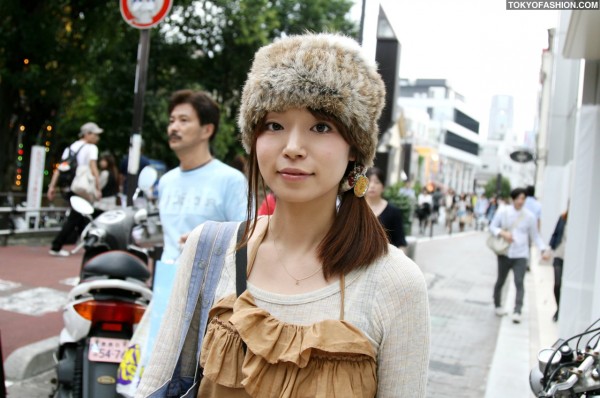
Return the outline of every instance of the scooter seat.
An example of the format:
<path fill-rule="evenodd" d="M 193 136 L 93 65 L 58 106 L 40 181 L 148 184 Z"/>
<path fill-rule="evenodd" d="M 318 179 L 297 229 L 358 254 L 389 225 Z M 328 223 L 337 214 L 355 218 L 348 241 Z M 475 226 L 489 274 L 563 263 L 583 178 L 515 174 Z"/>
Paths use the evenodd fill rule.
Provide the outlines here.
<path fill-rule="evenodd" d="M 117 279 L 134 278 L 145 282 L 149 279 L 150 273 L 146 264 L 137 257 L 127 252 L 118 250 L 102 253 L 92 258 L 83 266 L 82 275 L 82 279 L 86 279 L 90 277 L 101 276 L 106 276 Z"/>

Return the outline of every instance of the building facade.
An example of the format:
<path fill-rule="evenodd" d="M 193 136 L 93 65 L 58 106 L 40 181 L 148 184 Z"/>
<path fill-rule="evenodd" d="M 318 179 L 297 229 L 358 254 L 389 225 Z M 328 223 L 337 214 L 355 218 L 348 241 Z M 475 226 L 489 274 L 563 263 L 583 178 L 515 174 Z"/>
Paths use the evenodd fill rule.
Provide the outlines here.
<path fill-rule="evenodd" d="M 453 189 L 457 192 L 473 192 L 475 184 L 475 175 L 481 164 L 479 149 L 481 141 L 479 133 L 479 122 L 464 102 L 464 98 L 451 87 L 446 79 L 419 79 L 412 81 L 400 79 L 400 96 L 397 101 L 406 117 L 408 126 L 426 124 L 426 131 L 412 129 L 421 133 L 408 137 L 411 147 L 411 170 L 404 170 L 408 176 L 424 185 L 431 184 Z M 423 115 L 424 111 L 428 115 L 428 121 L 424 122 L 423 116 L 419 116 L 412 119 L 410 115 Z"/>
<path fill-rule="evenodd" d="M 561 336 L 568 337 L 581 332 L 600 317 L 600 210 L 598 203 L 600 192 L 600 106 L 600 11 L 562 11 L 559 24 L 552 37 L 552 46 L 544 57 L 547 62 L 542 68 L 543 81 L 540 104 L 540 128 L 538 138 L 538 191 L 541 195 L 542 205 L 542 236 L 548 241 L 559 215 L 568 208 L 567 237 L 562 283 L 559 322 L 559 332 Z"/>

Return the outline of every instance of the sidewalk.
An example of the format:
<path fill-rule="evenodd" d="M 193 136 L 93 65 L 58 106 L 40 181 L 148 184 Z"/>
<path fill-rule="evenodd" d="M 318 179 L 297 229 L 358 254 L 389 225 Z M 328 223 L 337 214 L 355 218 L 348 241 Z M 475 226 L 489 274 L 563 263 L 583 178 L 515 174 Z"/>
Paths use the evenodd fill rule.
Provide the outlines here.
<path fill-rule="evenodd" d="M 431 317 L 431 350 L 427 398 L 461 398 L 532 397 L 528 383 L 529 372 L 536 363 L 537 352 L 544 347 L 550 346 L 556 339 L 556 325 L 551 320 L 555 307 L 552 291 L 553 279 L 552 266 L 540 264 L 536 255 L 532 260 L 531 272 L 526 275 L 526 289 L 523 322 L 517 325 L 508 317 L 499 318 L 495 316 L 492 298 L 492 292 L 496 276 L 496 257 L 485 245 L 486 233 L 477 231 L 417 238 L 416 261 L 423 271 L 428 285 Z M 33 377 L 31 373 L 22 379 L 12 378 L 8 389 L 10 397 L 21 398 L 47 397 L 51 390 L 50 380 L 55 373 L 51 370 Z M 514 285 L 510 275 L 505 287 L 505 307 L 510 310 L 514 301 Z M 35 362 L 33 355 L 24 356 L 23 348 L 15 351 L 25 363 Z M 0 266 L 0 280 L 7 277 Z"/>
<path fill-rule="evenodd" d="M 537 355 L 540 349 L 550 347 L 558 338 L 558 325 L 551 320 L 556 308 L 553 292 L 553 268 L 551 264 L 540 262 L 538 252 L 534 248 L 531 260 L 531 270 L 526 277 L 525 295 L 523 311 L 523 320 L 521 324 L 513 324 L 509 315 L 503 318 L 488 379 L 485 398 L 518 397 L 535 397 L 529 387 L 529 373 L 533 367 L 537 365 Z M 504 301 L 504 307 L 510 314 L 515 295 L 514 283 L 510 283 L 507 297 Z M 507 283 L 512 282 L 509 277 Z"/>
<path fill-rule="evenodd" d="M 550 264 L 539 264 L 537 252 L 532 258 L 530 271 L 526 276 L 523 322 L 515 325 L 509 315 L 501 318 L 495 316 L 492 294 L 496 278 L 496 256 L 485 246 L 486 232 L 470 231 L 451 235 L 418 238 L 416 261 L 424 272 L 428 282 L 432 329 L 428 391 L 427 398 L 448 397 L 480 398 L 533 397 L 529 387 L 529 373 L 532 367 L 537 365 L 537 353 L 541 348 L 550 346 L 557 339 L 557 325 L 550 320 L 556 309 L 553 294 L 553 270 Z M 503 302 L 505 309 L 511 310 L 514 302 L 515 290 L 511 274 L 504 286 Z"/>

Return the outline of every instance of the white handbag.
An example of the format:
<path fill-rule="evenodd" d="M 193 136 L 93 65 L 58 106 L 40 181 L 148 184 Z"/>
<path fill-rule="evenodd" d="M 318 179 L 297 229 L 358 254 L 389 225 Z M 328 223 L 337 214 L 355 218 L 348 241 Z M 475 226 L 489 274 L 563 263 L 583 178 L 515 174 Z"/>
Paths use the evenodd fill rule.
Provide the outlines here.
<path fill-rule="evenodd" d="M 96 189 L 95 178 L 91 170 L 88 166 L 79 166 L 77 169 L 76 174 L 71 184 L 71 192 L 87 200 L 92 203 L 96 200 Z"/>
<path fill-rule="evenodd" d="M 507 255 L 509 248 L 511 243 L 506 240 L 498 234 L 499 235 L 493 235 L 491 232 L 486 241 L 487 246 L 497 255 Z M 515 220 L 509 229 L 502 229 L 505 231 L 510 231 L 520 222 L 523 217 L 523 213 L 521 212 L 520 216 Z"/>

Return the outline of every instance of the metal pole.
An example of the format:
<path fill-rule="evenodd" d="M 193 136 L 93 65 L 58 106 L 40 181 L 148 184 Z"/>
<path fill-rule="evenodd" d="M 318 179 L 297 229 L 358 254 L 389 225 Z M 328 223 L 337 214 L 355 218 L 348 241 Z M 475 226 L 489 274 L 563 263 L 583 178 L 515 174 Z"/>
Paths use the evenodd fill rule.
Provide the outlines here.
<path fill-rule="evenodd" d="M 133 119 L 128 160 L 127 195 L 127 206 L 133 205 L 133 195 L 137 186 L 138 172 L 141 150 L 143 116 L 144 104 L 144 97 L 146 89 L 147 74 L 150 42 L 150 29 L 142 29 L 140 32 L 140 39 L 138 47 L 138 52 L 134 93 L 134 108 Z"/>
<path fill-rule="evenodd" d="M 500 199 L 501 197 L 502 179 L 502 174 L 500 173 L 497 174 L 496 185 L 496 193 L 497 199 Z"/>
<path fill-rule="evenodd" d="M 366 0 L 362 0 L 361 11 L 361 16 L 360 21 L 359 36 L 358 41 L 362 46 L 363 40 L 364 28 L 365 18 Z"/>

